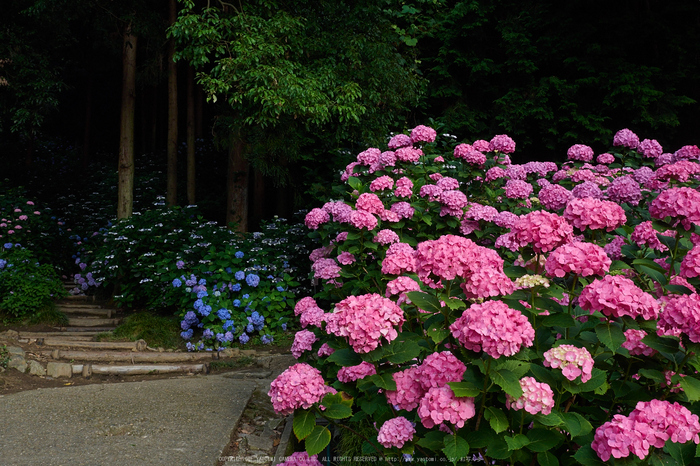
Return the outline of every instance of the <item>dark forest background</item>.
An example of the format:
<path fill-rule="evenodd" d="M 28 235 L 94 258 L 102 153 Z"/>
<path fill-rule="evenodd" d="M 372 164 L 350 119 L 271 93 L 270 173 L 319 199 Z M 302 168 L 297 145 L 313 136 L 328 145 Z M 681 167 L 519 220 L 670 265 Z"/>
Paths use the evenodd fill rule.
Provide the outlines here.
<path fill-rule="evenodd" d="M 325 202 L 339 171 L 366 147 L 384 145 L 387 135 L 424 124 L 468 142 L 506 133 L 518 143 L 513 163 L 535 160 L 562 160 L 571 144 L 584 143 L 603 153 L 617 130 L 628 127 L 641 138 L 657 139 L 668 153 L 697 142 L 700 117 L 700 2 L 639 0 L 616 1 L 392 0 L 327 1 L 107 0 L 4 0 L 0 17 L 0 184 L 26 187 L 49 201 L 65 190 L 84 187 L 82 197 L 97 189 L 85 186 L 95 173 L 103 173 L 111 188 L 114 216 L 130 216 L 136 190 L 149 189 L 164 195 L 169 204 L 198 204 L 212 221 L 237 222 L 239 230 L 255 229 L 261 220 Z"/>

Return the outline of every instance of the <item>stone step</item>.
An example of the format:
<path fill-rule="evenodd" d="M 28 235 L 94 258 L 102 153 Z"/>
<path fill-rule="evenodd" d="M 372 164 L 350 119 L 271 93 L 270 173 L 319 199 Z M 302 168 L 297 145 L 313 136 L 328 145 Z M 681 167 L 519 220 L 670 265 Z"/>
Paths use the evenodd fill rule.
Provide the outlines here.
<path fill-rule="evenodd" d="M 37 346 L 67 348 L 78 348 L 94 350 L 120 350 L 141 351 L 145 351 L 147 347 L 147 343 L 143 340 L 139 340 L 134 342 L 120 342 L 102 341 L 98 342 L 94 341 L 82 341 L 70 339 L 46 338 L 35 339 Z"/>
<path fill-rule="evenodd" d="M 85 351 L 53 349 L 55 350 L 43 350 L 39 352 L 42 356 L 56 360 L 66 360 L 100 362 L 129 362 L 133 364 L 140 363 L 162 363 L 189 362 L 195 361 L 199 362 L 216 360 L 220 355 L 216 352 L 195 353 L 183 352 L 160 352 L 138 351 Z"/>
<path fill-rule="evenodd" d="M 70 318 L 71 315 L 82 316 L 98 316 L 104 318 L 110 319 L 114 317 L 118 311 L 114 309 L 110 308 L 101 308 L 93 306 L 57 306 L 57 309 L 65 314 Z"/>
<path fill-rule="evenodd" d="M 21 339 L 53 338 L 68 339 L 74 339 L 77 341 L 89 341 L 93 340 L 94 336 L 101 333 L 113 333 L 111 332 L 97 332 L 93 331 L 71 332 L 51 331 L 53 332 L 20 332 L 19 337 Z"/>
<path fill-rule="evenodd" d="M 96 302 L 95 296 L 81 295 L 69 295 L 64 297 L 57 301 L 57 304 L 63 303 L 86 302 Z"/>
<path fill-rule="evenodd" d="M 72 327 L 93 327 L 118 326 L 121 320 L 121 319 L 102 318 L 88 317 L 68 317 L 68 325 Z"/>
<path fill-rule="evenodd" d="M 74 375 L 81 375 L 84 377 L 89 377 L 95 374 L 130 375 L 143 375 L 156 374 L 179 373 L 209 373 L 209 364 L 148 364 L 138 365 L 134 364 L 130 365 L 99 365 L 90 363 L 86 364 L 75 364 L 55 362 L 48 362 L 46 370 L 49 377 L 59 378 L 63 377 L 70 378 Z"/>
<path fill-rule="evenodd" d="M 101 333 L 106 333 L 114 331 L 114 326 L 106 327 L 77 327 L 52 327 L 56 330 L 61 332 L 80 333 L 87 335 L 95 335 Z"/>

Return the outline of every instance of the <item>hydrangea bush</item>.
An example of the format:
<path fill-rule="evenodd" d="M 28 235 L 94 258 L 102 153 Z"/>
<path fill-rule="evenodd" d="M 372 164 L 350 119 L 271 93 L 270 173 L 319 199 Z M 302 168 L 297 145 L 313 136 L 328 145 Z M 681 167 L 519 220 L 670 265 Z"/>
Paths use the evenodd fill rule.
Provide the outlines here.
<path fill-rule="evenodd" d="M 300 300 L 294 309 L 302 328 L 295 339 L 293 354 L 299 360 L 273 383 L 269 394 L 278 413 L 294 413 L 294 431 L 310 456 L 322 452 L 331 440 L 331 431 L 316 419 L 324 418 L 339 429 L 348 429 L 368 418 L 376 425 L 376 434 L 364 438 L 363 452 L 391 464 L 403 459 L 438 458 L 454 464 L 472 461 L 490 464 L 689 464 L 698 453 L 700 382 L 698 352 L 700 340 L 700 251 L 700 195 L 698 183 L 700 149 L 694 145 L 665 153 L 658 141 L 640 138 L 627 128 L 617 133 L 609 150 L 597 156 L 591 147 L 578 143 L 569 149 L 566 163 L 542 162 L 510 163 L 516 144 L 507 134 L 466 144 L 421 125 L 409 133 L 392 136 L 386 148 L 368 148 L 341 175 L 336 198 L 309 212 L 305 224 L 322 243 L 311 255 L 313 276 L 325 284 L 321 292 Z"/>
<path fill-rule="evenodd" d="M 308 271 L 309 240 L 303 225 L 290 225 L 286 220 L 277 218 L 263 225 L 262 231 L 245 236 L 211 222 L 204 222 L 195 207 L 173 208 L 157 205 L 152 210 L 134 214 L 132 218 L 117 223 L 94 234 L 84 245 L 83 251 L 76 261 L 81 270 L 73 277 L 80 291 L 107 286 L 116 292 L 114 299 L 121 306 L 161 309 L 171 308 L 181 319 L 182 336 L 189 350 L 210 350 L 229 346 L 234 342 L 245 344 L 255 338 L 264 344 L 271 343 L 276 333 L 285 331 L 291 320 L 297 293 L 308 293 L 310 289 L 301 287 L 301 280 L 306 278 Z"/>

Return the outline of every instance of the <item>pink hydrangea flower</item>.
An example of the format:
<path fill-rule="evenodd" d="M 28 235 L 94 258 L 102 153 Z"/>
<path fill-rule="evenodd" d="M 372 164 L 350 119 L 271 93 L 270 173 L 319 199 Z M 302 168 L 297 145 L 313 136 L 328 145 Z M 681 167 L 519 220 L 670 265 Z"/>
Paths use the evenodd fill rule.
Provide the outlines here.
<path fill-rule="evenodd" d="M 504 228 L 512 228 L 515 224 L 520 218 L 519 216 L 509 211 L 503 211 L 499 212 L 494 216 L 493 221 L 497 226 Z"/>
<path fill-rule="evenodd" d="M 556 184 L 549 184 L 541 188 L 538 197 L 541 203 L 546 209 L 555 211 L 564 208 L 568 202 L 573 196 L 571 192 L 563 186 Z"/>
<path fill-rule="evenodd" d="M 393 230 L 385 229 L 381 229 L 373 239 L 373 243 L 374 242 L 384 245 L 395 243 L 400 241 L 398 236 Z"/>
<path fill-rule="evenodd" d="M 417 125 L 411 132 L 411 143 L 422 142 L 433 142 L 435 139 L 437 134 L 435 130 L 429 127 L 422 125 Z"/>
<path fill-rule="evenodd" d="M 345 223 L 349 223 L 350 219 L 351 212 L 353 211 L 352 207 L 348 205 L 341 201 L 333 201 L 325 203 L 322 209 L 332 216 L 334 222 Z"/>
<path fill-rule="evenodd" d="M 658 333 L 661 335 L 677 335 L 684 332 L 693 343 L 700 343 L 700 297 L 696 294 L 690 295 L 669 295 L 665 300 L 658 322 Z"/>
<path fill-rule="evenodd" d="M 422 186 L 419 191 L 419 195 L 422 197 L 427 197 L 430 202 L 439 201 L 439 197 L 443 190 L 440 186 L 427 184 Z"/>
<path fill-rule="evenodd" d="M 392 375 L 397 387 L 395 391 L 389 390 L 385 391 L 386 400 L 397 409 L 411 411 L 417 407 L 421 399 L 425 393 L 418 378 L 418 366 L 412 366 L 402 371 L 393 373 Z"/>
<path fill-rule="evenodd" d="M 313 343 L 317 341 L 318 339 L 314 333 L 308 330 L 301 330 L 296 333 L 293 343 L 291 347 L 291 352 L 295 359 L 299 359 L 305 351 L 311 351 Z"/>
<path fill-rule="evenodd" d="M 523 409 L 533 415 L 541 412 L 544 416 L 550 414 L 554 404 L 553 392 L 548 384 L 538 382 L 532 377 L 525 377 L 520 380 L 520 385 L 523 391 L 523 396 L 515 399 L 506 393 L 506 408 L 514 410 L 519 410 Z"/>
<path fill-rule="evenodd" d="M 468 299 L 493 297 L 511 294 L 514 289 L 514 285 L 510 278 L 504 273 L 503 267 L 504 263 L 496 251 L 487 248 L 477 247 L 476 256 L 469 266 L 468 274 L 463 277 L 465 281 L 459 285 Z"/>
<path fill-rule="evenodd" d="M 383 175 L 373 180 L 370 184 L 369 190 L 373 192 L 380 191 L 387 189 L 393 189 L 394 185 L 394 181 L 391 177 L 387 175 Z"/>
<path fill-rule="evenodd" d="M 496 135 L 490 140 L 488 151 L 492 152 L 496 151 L 506 154 L 514 153 L 516 144 L 513 139 L 506 135 Z M 476 145 L 476 141 L 474 144 Z"/>
<path fill-rule="evenodd" d="M 467 420 L 475 416 L 476 412 L 473 398 L 469 397 L 456 397 L 453 392 L 449 387 L 432 387 L 420 401 L 418 410 L 418 414 L 424 427 L 431 429 L 446 422 L 452 424 L 458 428 L 462 428 Z"/>
<path fill-rule="evenodd" d="M 314 263 L 323 258 L 327 258 L 330 253 L 333 249 L 332 245 L 321 247 L 313 250 L 309 256 L 310 262 Z"/>
<path fill-rule="evenodd" d="M 342 367 L 338 372 L 337 377 L 340 382 L 347 383 L 352 382 L 377 373 L 374 365 L 364 360 L 361 364 L 354 366 Z"/>
<path fill-rule="evenodd" d="M 623 415 L 616 413 L 611 421 L 606 422 L 596 429 L 596 432 L 591 446 L 601 460 L 608 461 L 611 456 L 618 458 L 627 457 L 633 453 L 641 459 L 645 458 L 649 451 L 650 445 L 646 439 L 648 434 L 649 427 L 645 425 L 637 426 L 634 421 Z"/>
<path fill-rule="evenodd" d="M 379 216 L 382 221 L 391 223 L 395 223 L 401 221 L 401 217 L 396 213 L 390 210 L 383 210 L 383 211 L 379 213 Z"/>
<path fill-rule="evenodd" d="M 626 129 L 619 130 L 615 135 L 613 139 L 613 145 L 626 147 L 632 149 L 636 149 L 639 145 L 639 137 L 635 133 L 630 130 L 625 128 Z"/>
<path fill-rule="evenodd" d="M 650 139 L 643 139 L 640 143 L 637 149 L 645 158 L 658 158 L 663 152 L 662 146 L 656 140 Z"/>
<path fill-rule="evenodd" d="M 334 311 L 326 316 L 326 331 L 337 336 L 348 338 L 349 343 L 357 353 L 366 353 L 375 349 L 379 346 L 382 338 L 391 343 L 398 335 L 396 325 L 400 329 L 405 320 L 402 310 L 391 300 L 375 293 L 358 296 L 350 296 L 337 304 Z"/>
<path fill-rule="evenodd" d="M 467 154 L 474 150 L 473 146 L 469 144 L 462 143 L 454 147 L 453 154 L 454 157 L 459 159 L 461 158 L 465 158 Z"/>
<path fill-rule="evenodd" d="M 674 153 L 674 157 L 676 160 L 687 159 L 698 159 L 700 156 L 700 148 L 695 145 L 686 145 L 681 148 Z"/>
<path fill-rule="evenodd" d="M 448 351 L 431 353 L 418 368 L 416 375 L 423 389 L 426 393 L 430 388 L 444 386 L 449 382 L 457 382 L 461 381 L 466 368 L 465 364 Z"/>
<path fill-rule="evenodd" d="M 301 327 L 305 328 L 310 325 L 316 327 L 320 328 L 325 320 L 326 313 L 318 306 L 314 306 L 307 309 L 302 312 L 299 319 Z"/>
<path fill-rule="evenodd" d="M 551 349 L 545 352 L 543 364 L 547 367 L 562 369 L 562 373 L 568 380 L 572 381 L 580 376 L 582 384 L 591 379 L 594 362 L 592 357 L 587 349 L 564 344 Z"/>
<path fill-rule="evenodd" d="M 692 278 L 700 276 L 700 245 L 695 245 L 687 254 L 683 259 L 680 265 L 680 276 L 684 278 Z"/>
<path fill-rule="evenodd" d="M 638 184 L 630 174 L 614 179 L 610 185 L 606 189 L 605 194 L 609 200 L 620 204 L 623 203 L 627 203 L 633 206 L 637 206 L 642 198 L 641 189 L 639 183 Z"/>
<path fill-rule="evenodd" d="M 355 228 L 362 229 L 364 228 L 370 231 L 375 229 L 378 225 L 378 221 L 376 217 L 371 213 L 363 210 L 356 210 L 351 212 L 350 218 L 350 222 Z"/>
<path fill-rule="evenodd" d="M 568 149 L 567 154 L 568 160 L 572 160 L 584 162 L 589 162 L 593 160 L 594 154 L 593 149 L 587 145 L 579 144 L 575 144 Z"/>
<path fill-rule="evenodd" d="M 302 452 L 293 452 L 290 456 L 286 457 L 285 461 L 278 466 L 323 466 L 323 464 L 317 459 L 317 455 L 313 455 L 309 457 L 308 453 L 306 451 Z"/>
<path fill-rule="evenodd" d="M 700 193 L 692 188 L 682 187 L 668 189 L 660 193 L 657 198 L 653 200 L 649 208 L 649 212 L 653 218 L 660 219 L 667 217 L 671 217 L 679 221 L 682 226 L 687 230 L 691 229 L 692 224 L 700 224 Z"/>
<path fill-rule="evenodd" d="M 476 150 L 482 152 L 486 152 L 490 151 L 490 144 L 488 141 L 482 140 L 477 140 L 472 143 L 472 147 Z"/>
<path fill-rule="evenodd" d="M 587 228 L 592 230 L 605 229 L 609 232 L 626 223 L 627 219 L 624 210 L 617 204 L 613 202 L 589 198 L 583 198 L 581 199 L 571 199 L 568 203 L 563 213 L 563 217 L 579 230 L 583 230 Z"/>
<path fill-rule="evenodd" d="M 639 316 L 646 320 L 657 319 L 660 305 L 650 294 L 643 291 L 630 279 L 620 275 L 607 275 L 601 279 L 597 279 L 583 288 L 579 297 L 579 306 L 591 313 L 598 311 L 609 317 L 616 318 L 626 315 L 635 318 Z"/>
<path fill-rule="evenodd" d="M 418 162 L 423 154 L 422 150 L 411 147 L 403 147 L 396 150 L 395 153 L 397 159 L 404 162 Z"/>
<path fill-rule="evenodd" d="M 506 173 L 504 169 L 500 167 L 496 166 L 491 168 L 486 172 L 485 177 L 485 181 L 488 182 L 494 181 L 498 179 L 505 178 Z"/>
<path fill-rule="evenodd" d="M 647 246 L 650 248 L 663 252 L 669 249 L 662 243 L 657 236 L 658 232 L 654 229 L 651 221 L 645 221 L 635 226 L 630 238 L 634 242 L 640 247 Z"/>
<path fill-rule="evenodd" d="M 420 285 L 410 277 L 402 276 L 388 282 L 385 294 L 387 298 L 398 294 L 397 305 L 401 305 L 404 301 L 410 303 L 410 301 L 405 294 L 411 291 L 420 291 Z"/>
<path fill-rule="evenodd" d="M 296 304 L 294 310 L 294 315 L 299 315 L 309 309 L 314 307 L 318 307 L 317 303 L 314 298 L 308 296 L 300 299 Z"/>
<path fill-rule="evenodd" d="M 605 164 L 605 165 L 613 163 L 615 161 L 615 157 L 612 154 L 608 153 L 599 154 L 596 158 L 597 163 L 601 164 Z"/>
<path fill-rule="evenodd" d="M 453 235 L 445 235 L 435 240 L 430 240 L 419 243 L 415 255 L 416 270 L 421 281 L 431 287 L 436 288 L 440 286 L 437 282 L 443 280 L 451 280 L 457 277 L 467 278 L 471 270 L 471 264 L 476 258 L 477 254 L 476 249 L 480 247 L 467 238 Z"/>
<path fill-rule="evenodd" d="M 370 193 L 361 193 L 356 202 L 356 209 L 374 214 L 378 214 L 384 210 L 384 206 L 380 198 L 376 194 Z"/>
<path fill-rule="evenodd" d="M 439 216 L 444 216 L 449 215 L 461 218 L 463 213 L 463 209 L 468 203 L 466 195 L 462 192 L 458 190 L 445 190 L 440 193 L 439 198 L 439 202 L 443 206 Z"/>
<path fill-rule="evenodd" d="M 309 229 L 316 230 L 322 224 L 329 222 L 330 218 L 329 214 L 325 211 L 319 208 L 313 208 L 305 217 L 305 224 Z"/>
<path fill-rule="evenodd" d="M 386 421 L 379 430 L 377 438 L 378 443 L 387 448 L 395 447 L 401 449 L 405 443 L 411 441 L 416 431 L 412 423 L 402 416 L 399 416 Z"/>
<path fill-rule="evenodd" d="M 526 317 L 520 312 L 509 307 L 501 301 L 487 301 L 481 304 L 472 304 L 449 328 L 453 336 L 466 348 L 473 351 L 483 351 L 496 359 L 503 355 L 511 356 L 519 352 L 522 346 L 532 346 L 535 334 L 532 326 Z"/>
<path fill-rule="evenodd" d="M 700 164 L 686 160 L 681 160 L 674 163 L 668 164 L 661 167 L 656 170 L 655 177 L 656 180 L 665 181 L 675 180 L 683 183 L 700 174 Z"/>
<path fill-rule="evenodd" d="M 533 188 L 531 184 L 525 181 L 517 179 L 511 179 L 506 182 L 505 189 L 505 193 L 507 198 L 514 199 L 527 199 L 533 192 Z"/>
<path fill-rule="evenodd" d="M 563 244 L 570 242 L 573 237 L 573 229 L 566 219 L 556 214 L 544 211 L 533 211 L 521 217 L 516 221 L 511 230 L 513 234 L 513 240 L 522 247 L 531 246 L 536 253 L 548 252 Z"/>
<path fill-rule="evenodd" d="M 322 400 L 326 394 L 336 392 L 330 387 L 326 386 L 320 371 L 305 363 L 297 363 L 283 372 L 271 383 L 268 396 L 270 396 L 274 411 L 279 414 L 285 415 L 293 413 L 295 409 L 301 408 L 307 409 Z"/>
<path fill-rule="evenodd" d="M 632 356 L 636 355 L 651 356 L 657 352 L 645 344 L 641 341 L 647 334 L 644 330 L 628 329 L 624 333 L 626 340 L 622 345 L 622 347 L 627 349 Z"/>
<path fill-rule="evenodd" d="M 464 214 L 465 219 L 480 221 L 478 220 L 483 220 L 487 222 L 493 221 L 498 214 L 497 209 L 491 206 L 484 205 L 474 202 L 468 203 L 467 209 Z"/>
<path fill-rule="evenodd" d="M 392 205 L 390 209 L 393 213 L 394 212 L 399 215 L 399 217 L 407 219 L 411 219 L 413 217 L 415 210 L 408 202 L 397 202 Z"/>
<path fill-rule="evenodd" d="M 415 250 L 408 244 L 399 242 L 391 245 L 388 249 L 385 258 L 382 262 L 382 273 L 390 275 L 400 275 L 406 272 L 413 272 L 416 270 L 415 265 Z"/>
<path fill-rule="evenodd" d="M 357 155 L 357 161 L 361 164 L 366 166 L 370 166 L 376 164 L 379 160 L 381 154 L 381 150 L 374 148 L 369 148 Z"/>
<path fill-rule="evenodd" d="M 343 265 L 349 265 L 355 262 L 356 260 L 355 256 L 347 251 L 343 251 L 337 258 L 338 263 L 342 264 Z"/>
<path fill-rule="evenodd" d="M 594 275 L 605 275 L 609 270 L 612 261 L 601 247 L 593 243 L 583 242 L 572 242 L 558 247 L 546 258 L 545 269 L 548 276 L 562 278 L 568 273 L 579 275 L 584 277 Z"/>
<path fill-rule="evenodd" d="M 627 244 L 625 238 L 621 236 L 615 236 L 609 243 L 604 246 L 604 250 L 607 255 L 613 260 L 621 260 L 623 256 L 621 250 L 623 245 Z"/>
<path fill-rule="evenodd" d="M 396 188 L 394 192 L 395 196 L 400 197 L 408 197 L 412 196 L 413 192 L 413 183 L 408 177 L 403 177 L 396 181 Z"/>
<path fill-rule="evenodd" d="M 602 199 L 605 195 L 596 182 L 592 181 L 585 181 L 573 187 L 571 191 L 573 197 L 578 198 L 587 198 Z"/>
<path fill-rule="evenodd" d="M 335 352 L 336 351 L 327 344 L 328 343 L 323 343 L 319 349 L 317 353 L 318 357 L 322 357 L 329 356 Z"/>
<path fill-rule="evenodd" d="M 388 146 L 391 149 L 396 149 L 412 145 L 412 142 L 410 136 L 403 134 L 397 134 L 390 139 Z"/>
<path fill-rule="evenodd" d="M 341 267 L 337 265 L 336 261 L 333 259 L 327 258 L 323 258 L 318 260 L 312 264 L 312 269 L 314 273 L 315 278 L 330 280 L 339 277 L 339 273 L 341 269 Z"/>

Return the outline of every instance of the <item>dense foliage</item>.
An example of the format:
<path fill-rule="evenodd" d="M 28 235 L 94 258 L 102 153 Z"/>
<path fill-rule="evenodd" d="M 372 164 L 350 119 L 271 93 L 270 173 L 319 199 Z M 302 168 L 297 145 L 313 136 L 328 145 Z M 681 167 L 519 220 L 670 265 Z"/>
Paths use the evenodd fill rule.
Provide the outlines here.
<path fill-rule="evenodd" d="M 322 240 L 322 246 L 312 253 L 314 275 L 325 283 L 323 291 L 300 300 L 295 309 L 303 329 L 297 332 L 291 352 L 301 361 L 275 379 L 269 393 L 277 413 L 294 413 L 294 431 L 310 456 L 320 453 L 332 439 L 330 430 L 316 421 L 323 417 L 339 429 L 356 432 L 369 417 L 379 431 L 364 438 L 363 453 L 390 464 L 402 461 L 401 455 L 457 463 L 541 464 L 660 463 L 692 461 L 700 442 L 698 356 L 700 314 L 699 275 L 700 194 L 698 184 L 700 148 L 688 145 L 667 153 L 655 139 L 641 139 L 627 128 L 616 133 L 609 151 L 598 155 L 584 143 L 570 146 L 564 165 L 548 162 L 510 163 L 516 141 L 505 135 L 458 145 L 456 139 L 420 125 L 409 134 L 394 135 L 386 149 L 371 148 L 361 152 L 343 175 L 336 200 L 310 211 L 305 222 Z"/>

